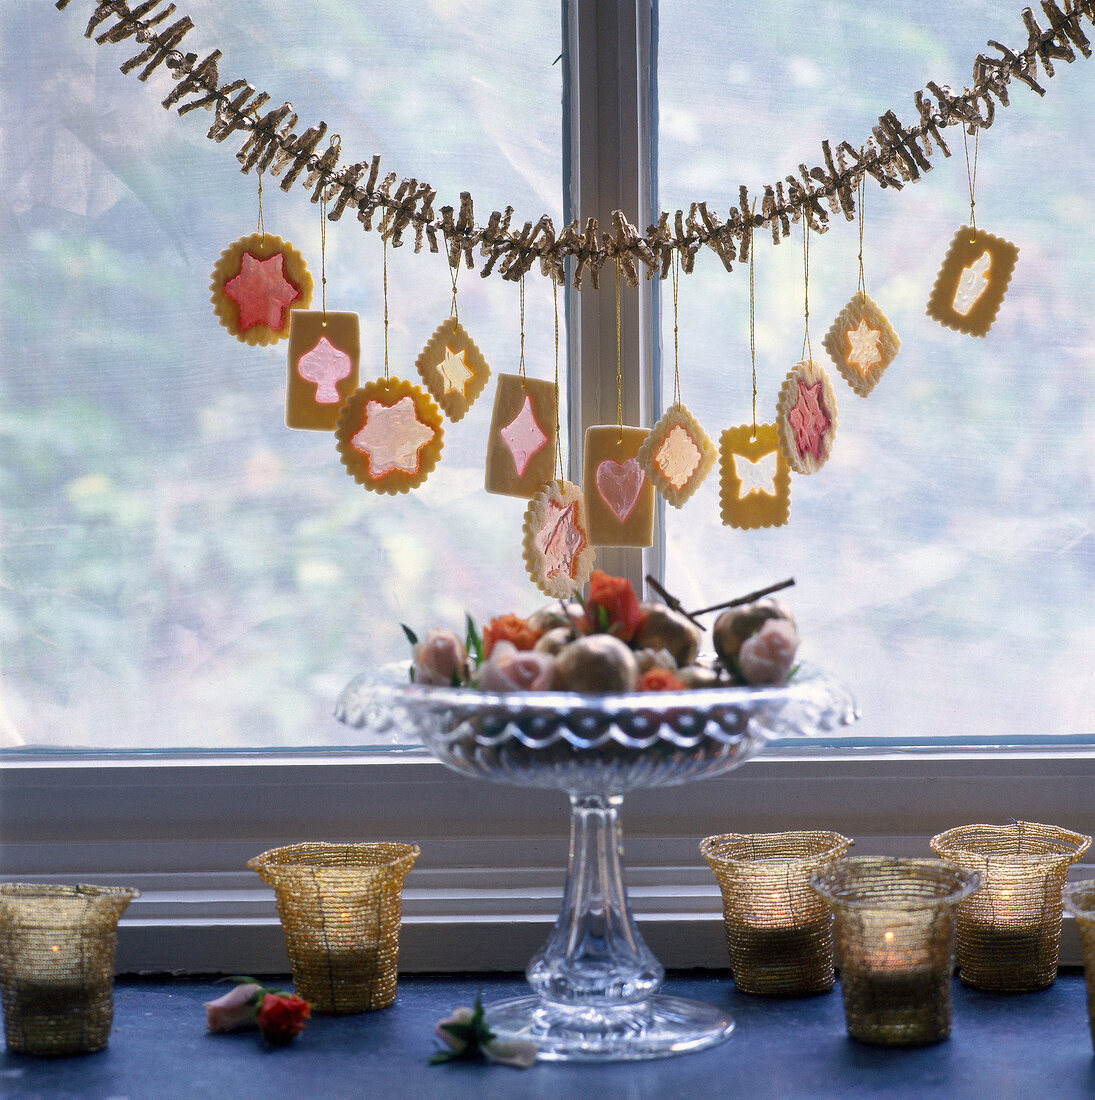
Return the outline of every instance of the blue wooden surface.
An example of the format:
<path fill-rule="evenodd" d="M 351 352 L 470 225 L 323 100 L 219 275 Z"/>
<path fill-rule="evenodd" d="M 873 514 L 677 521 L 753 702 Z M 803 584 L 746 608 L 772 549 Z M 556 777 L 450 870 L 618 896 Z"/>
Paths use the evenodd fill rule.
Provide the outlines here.
<path fill-rule="evenodd" d="M 213 1036 L 205 1031 L 203 1003 L 229 987 L 195 979 L 119 979 L 115 995 L 115 1029 L 106 1052 L 54 1061 L 0 1053 L 0 1097 L 22 1100 L 180 1100 L 186 1098 L 337 1100 L 355 1098 L 579 1098 L 626 1100 L 718 1097 L 740 1099 L 902 1097 L 992 1100 L 1095 1097 L 1095 1069 L 1081 974 L 1068 971 L 1046 992 L 1016 996 L 982 995 L 955 983 L 952 1036 L 942 1044 L 913 1050 L 881 1049 L 860 1044 L 846 1037 L 839 989 L 823 997 L 778 1001 L 738 994 L 724 973 L 672 974 L 665 991 L 714 1003 L 731 1011 L 738 1026 L 728 1042 L 708 1052 L 649 1062 L 606 1066 L 540 1064 L 529 1070 L 466 1064 L 428 1066 L 434 1022 L 458 1005 L 471 1004 L 480 989 L 486 1001 L 526 990 L 519 976 L 403 976 L 395 1005 L 381 1012 L 348 1017 L 315 1017 L 289 1048 L 265 1048 L 255 1032 Z"/>

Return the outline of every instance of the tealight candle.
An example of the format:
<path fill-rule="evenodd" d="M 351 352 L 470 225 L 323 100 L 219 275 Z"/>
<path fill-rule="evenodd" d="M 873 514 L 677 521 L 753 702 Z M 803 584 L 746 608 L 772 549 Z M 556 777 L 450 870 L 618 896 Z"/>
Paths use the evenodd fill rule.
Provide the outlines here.
<path fill-rule="evenodd" d="M 949 830 L 931 839 L 932 849 L 946 859 L 983 874 L 984 889 L 958 907 L 958 960 L 962 982 L 975 988 L 996 992 L 1026 992 L 1047 988 L 1056 978 L 1062 914 L 1062 891 L 1069 867 L 1087 850 L 1092 838 L 1065 829 L 1029 822 L 1015 822 L 1004 826 L 970 825 Z"/>
<path fill-rule="evenodd" d="M 812 887 L 831 904 L 834 913 L 837 951 L 841 961 L 841 982 L 847 1030 L 854 1039 L 882 1045 L 918 1045 L 940 1041 L 949 1034 L 951 1018 L 950 988 L 954 954 L 954 906 L 980 886 L 980 876 L 943 861 L 862 857 L 843 861 L 813 877 Z"/>
<path fill-rule="evenodd" d="M 832 919 L 826 904 L 809 887 L 810 876 L 839 860 L 854 842 L 834 832 L 814 831 L 767 834 L 728 834 L 706 838 L 699 847 L 717 879 L 723 896 L 726 940 L 735 986 L 744 993 L 791 996 L 824 993 L 834 985 Z"/>

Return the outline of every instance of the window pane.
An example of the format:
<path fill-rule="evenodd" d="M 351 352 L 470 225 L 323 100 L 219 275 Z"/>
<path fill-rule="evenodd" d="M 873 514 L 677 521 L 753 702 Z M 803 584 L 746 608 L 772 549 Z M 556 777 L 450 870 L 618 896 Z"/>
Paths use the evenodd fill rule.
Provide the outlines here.
<path fill-rule="evenodd" d="M 0 191 L 6 203 L 0 242 L 6 262 L 2 303 L 3 371 L 0 380 L 0 654 L 0 744 L 116 748 L 301 746 L 345 742 L 349 733 L 330 718 L 334 699 L 348 679 L 379 662 L 407 655 L 400 621 L 420 629 L 506 608 L 531 610 L 539 601 L 519 568 L 523 501 L 483 493 L 483 467 L 493 385 L 457 425 L 446 421 L 443 460 L 420 491 L 395 497 L 367 493 L 346 475 L 329 434 L 284 427 L 285 345 L 246 347 L 218 325 L 209 302 L 210 271 L 222 248 L 257 228 L 256 176 L 240 174 L 234 138 L 218 146 L 205 138 L 212 116 L 200 110 L 182 118 L 159 107 L 171 86 L 162 70 L 145 85 L 119 72 L 133 45 L 98 46 L 81 37 L 92 5 L 74 2 L 63 14 L 39 0 L 8 0 L 0 14 L 0 44 L 8 61 L 0 74 Z M 561 217 L 559 16 L 553 5 L 379 0 L 366 4 L 191 0 L 181 8 L 196 22 L 184 50 L 222 49 L 221 81 L 245 76 L 277 104 L 290 99 L 304 128 L 323 119 L 341 138 L 344 164 L 382 154 L 381 170 L 429 181 L 437 190 L 436 209 L 473 193 L 479 222 L 512 203 L 516 218 Z M 364 233 L 350 210 L 326 235 L 327 309 L 360 312 L 363 380 L 383 374 L 382 248 L 377 233 Z M 417 380 L 414 360 L 451 305 L 450 275 L 442 255 L 412 254 L 413 233 L 388 254 L 391 374 Z M 496 373 L 518 368 L 518 285 L 465 271 L 459 282 L 459 316 Z M 286 193 L 269 177 L 262 188 L 265 229 L 295 243 L 317 280 L 314 308 L 320 305 L 320 216 L 301 185 Z M 550 283 L 535 277 L 528 285 L 526 354 L 529 374 L 550 379 L 555 364 Z"/>
<path fill-rule="evenodd" d="M 717 475 L 681 511 L 667 510 L 667 585 L 689 607 L 703 606 L 793 575 L 798 582 L 788 599 L 799 621 L 804 654 L 853 686 L 865 715 L 854 736 L 1093 733 L 1090 586 L 1095 575 L 1091 446 L 1095 406 L 1090 376 L 1095 340 L 1090 288 L 1095 277 L 1091 149 L 1095 146 L 1095 68 L 1080 57 L 1073 66 L 1060 61 L 1044 98 L 1013 82 L 1012 103 L 979 138 L 976 225 L 1019 245 L 1018 265 L 995 324 L 983 341 L 947 330 L 925 316 L 927 298 L 953 233 L 970 215 L 961 131 L 944 131 L 954 155 L 902 191 L 867 187 L 864 255 L 867 290 L 887 314 L 903 342 L 899 356 L 866 400 L 851 392 L 821 346 L 829 325 L 857 289 L 857 228 L 837 215 L 827 236 L 813 236 L 810 254 L 810 336 L 813 355 L 830 373 L 839 406 L 839 426 L 830 463 L 812 477 L 792 477 L 790 525 L 750 532 L 720 526 Z M 859 146 L 888 108 L 910 126 L 917 118 L 912 96 L 931 79 L 960 89 L 971 81 L 973 59 L 991 38 L 1018 48 L 1027 42 L 1017 8 L 981 2 L 724 4 L 709 0 L 660 0 L 660 204 L 670 211 L 703 199 L 724 218 L 744 182 L 752 192 L 820 161 L 823 139 Z M 730 273 L 706 250 L 679 290 L 681 396 L 710 434 L 753 421 L 746 267 Z M 756 261 L 757 419 L 771 421 L 781 380 L 802 355 L 804 330 L 802 226 L 776 248 L 759 234 Z M 671 393 L 672 347 L 665 342 L 664 394 Z M 665 331 L 671 331 L 671 297 L 663 294 Z"/>

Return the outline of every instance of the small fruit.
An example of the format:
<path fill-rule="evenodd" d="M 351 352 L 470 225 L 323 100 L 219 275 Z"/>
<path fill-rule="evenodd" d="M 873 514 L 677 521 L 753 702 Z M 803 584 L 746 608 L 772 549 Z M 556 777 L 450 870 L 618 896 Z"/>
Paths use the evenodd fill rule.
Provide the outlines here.
<path fill-rule="evenodd" d="M 794 624 L 793 617 L 783 604 L 773 599 L 764 599 L 753 603 L 726 610 L 716 620 L 712 633 L 715 650 L 724 665 L 730 668 L 736 661 L 742 643 L 758 631 L 765 622 L 771 619 L 784 619 Z"/>
<path fill-rule="evenodd" d="M 639 676 L 635 655 L 625 643 L 608 634 L 596 634 L 577 639 L 563 648 L 556 657 L 556 671 L 559 684 L 564 690 L 601 693 L 634 691 Z"/>

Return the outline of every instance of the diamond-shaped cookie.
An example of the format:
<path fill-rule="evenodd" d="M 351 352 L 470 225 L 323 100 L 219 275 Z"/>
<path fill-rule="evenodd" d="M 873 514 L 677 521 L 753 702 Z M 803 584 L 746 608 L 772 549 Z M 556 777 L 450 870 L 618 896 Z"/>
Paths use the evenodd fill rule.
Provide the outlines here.
<path fill-rule="evenodd" d="M 416 360 L 416 367 L 427 389 L 451 421 L 456 422 L 461 419 L 484 388 L 490 375 L 490 368 L 476 345 L 463 327 L 454 317 L 449 317 L 438 327 Z"/>
<path fill-rule="evenodd" d="M 900 340 L 892 326 L 878 305 L 864 291 L 858 291 L 837 317 L 823 339 L 823 345 L 841 374 L 856 393 L 864 398 L 869 394 L 898 353 Z"/>
<path fill-rule="evenodd" d="M 714 445 L 703 428 L 683 404 L 677 403 L 669 407 L 652 429 L 638 452 L 638 460 L 657 491 L 673 506 L 679 508 L 696 490 L 709 473 L 715 462 L 717 455 Z"/>

